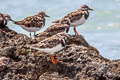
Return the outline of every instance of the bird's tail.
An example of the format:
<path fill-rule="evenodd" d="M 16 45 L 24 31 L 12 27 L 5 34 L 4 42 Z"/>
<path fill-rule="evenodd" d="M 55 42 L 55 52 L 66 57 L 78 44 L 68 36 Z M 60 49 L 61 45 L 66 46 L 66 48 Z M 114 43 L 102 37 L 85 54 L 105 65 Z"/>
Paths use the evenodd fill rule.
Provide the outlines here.
<path fill-rule="evenodd" d="M 14 24 L 22 25 L 24 23 L 21 21 L 13 21 Z"/>
<path fill-rule="evenodd" d="M 60 23 L 60 20 L 56 20 L 51 23 Z"/>

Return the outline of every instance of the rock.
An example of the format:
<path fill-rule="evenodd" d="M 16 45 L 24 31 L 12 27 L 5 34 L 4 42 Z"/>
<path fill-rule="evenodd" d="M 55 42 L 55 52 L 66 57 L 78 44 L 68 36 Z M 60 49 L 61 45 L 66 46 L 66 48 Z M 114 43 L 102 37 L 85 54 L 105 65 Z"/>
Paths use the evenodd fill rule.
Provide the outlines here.
<path fill-rule="evenodd" d="M 9 59 L 5 57 L 0 57 L 0 72 L 1 72 L 6 69 L 9 61 Z"/>
<path fill-rule="evenodd" d="M 2 42 L 9 39 L 10 38 L 14 37 L 17 33 L 16 32 L 11 30 L 6 26 L 7 27 L 1 28 L 0 29 L 0 42 Z"/>
<path fill-rule="evenodd" d="M 50 37 L 50 35 L 43 35 L 44 32 L 41 33 L 36 36 L 36 39 L 33 39 L 32 41 L 26 36 L 22 34 L 19 34 L 14 31 L 10 30 L 9 28 L 5 27 L 4 29 L 0 29 L 0 45 L 0 80 L 120 80 L 120 60 L 114 60 L 112 61 L 103 57 L 100 55 L 98 50 L 87 43 L 87 42 L 82 35 L 75 37 L 77 36 L 72 35 L 69 44 L 64 50 L 60 51 L 55 54 L 56 58 L 60 60 L 60 62 L 59 63 L 54 65 L 54 64 L 51 63 L 50 58 L 51 55 L 39 51 L 33 50 L 25 46 L 28 45 L 29 45 L 37 43 L 48 37 Z"/>

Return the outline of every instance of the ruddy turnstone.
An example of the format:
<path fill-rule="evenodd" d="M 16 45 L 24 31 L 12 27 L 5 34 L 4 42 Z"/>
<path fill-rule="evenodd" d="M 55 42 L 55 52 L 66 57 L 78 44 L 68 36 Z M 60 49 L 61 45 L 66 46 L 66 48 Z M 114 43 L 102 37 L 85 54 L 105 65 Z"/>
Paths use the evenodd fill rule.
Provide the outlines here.
<path fill-rule="evenodd" d="M 68 33 L 70 27 L 70 23 L 69 19 L 65 18 L 64 18 L 62 19 L 61 19 L 59 24 L 56 24 L 52 25 L 45 30 L 44 32 L 46 32 L 52 35 L 54 35 L 58 33 L 63 32 Z"/>
<path fill-rule="evenodd" d="M 89 10 L 93 10 L 92 11 L 94 10 L 90 8 L 86 5 L 82 5 L 81 8 L 76 11 L 70 13 L 65 16 L 64 17 L 64 18 L 68 18 L 69 19 L 71 23 L 71 27 L 74 27 L 74 31 L 75 35 L 79 35 L 77 31 L 76 32 L 76 27 L 85 23 L 89 16 Z M 57 21 L 53 21 L 53 23 L 58 23 L 61 21 L 59 20 L 55 20 Z"/>
<path fill-rule="evenodd" d="M 7 14 L 0 13 L 0 28 L 3 28 L 7 25 L 8 21 L 12 21 L 11 16 Z"/>
<path fill-rule="evenodd" d="M 58 52 L 65 48 L 70 39 L 70 35 L 66 34 L 68 33 L 60 32 L 62 33 L 59 33 L 48 38 L 47 38 L 36 44 L 31 45 L 30 48 L 33 49 L 39 50 L 39 51 L 51 54 L 52 55 L 56 52 Z M 55 60 L 54 56 L 51 56 L 51 60 L 53 64 L 55 64 L 59 61 L 57 60 Z"/>
<path fill-rule="evenodd" d="M 45 27 L 45 17 L 50 17 L 47 15 L 46 14 L 44 11 L 42 11 L 37 14 L 33 16 L 30 16 L 20 21 L 12 21 L 16 24 L 19 25 L 25 30 L 29 32 L 30 32 L 30 38 L 31 36 L 31 32 L 34 32 L 34 36 L 35 36 L 35 32 L 40 30 L 44 25 Z"/>

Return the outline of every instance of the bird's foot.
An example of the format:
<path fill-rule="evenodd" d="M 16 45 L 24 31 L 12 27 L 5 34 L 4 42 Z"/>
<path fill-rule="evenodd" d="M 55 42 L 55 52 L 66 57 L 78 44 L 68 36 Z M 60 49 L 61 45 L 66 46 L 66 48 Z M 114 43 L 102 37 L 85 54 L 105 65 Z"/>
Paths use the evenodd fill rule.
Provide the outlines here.
<path fill-rule="evenodd" d="M 75 26 L 74 29 L 75 36 L 79 36 L 78 32 L 77 31 Z"/>
<path fill-rule="evenodd" d="M 53 64 L 57 64 L 59 61 L 60 60 L 55 60 L 55 57 L 53 56 L 51 56 L 51 61 Z"/>
<path fill-rule="evenodd" d="M 76 32 L 75 31 L 75 36 L 79 36 L 80 35 Z"/>

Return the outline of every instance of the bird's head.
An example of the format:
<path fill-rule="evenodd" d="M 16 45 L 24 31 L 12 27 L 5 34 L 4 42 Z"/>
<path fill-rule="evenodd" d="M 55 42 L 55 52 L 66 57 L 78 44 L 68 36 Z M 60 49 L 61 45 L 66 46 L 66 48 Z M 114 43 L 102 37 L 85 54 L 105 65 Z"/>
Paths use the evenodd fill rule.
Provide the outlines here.
<path fill-rule="evenodd" d="M 86 5 L 82 5 L 80 9 L 80 10 L 84 11 L 88 11 L 89 10 L 94 11 L 94 10 L 90 8 Z"/>
<path fill-rule="evenodd" d="M 39 15 L 43 17 L 49 17 L 44 11 L 40 11 L 37 15 Z"/>
<path fill-rule="evenodd" d="M 11 18 L 11 16 L 7 14 L 3 14 L 4 18 L 8 21 L 13 21 Z"/>

